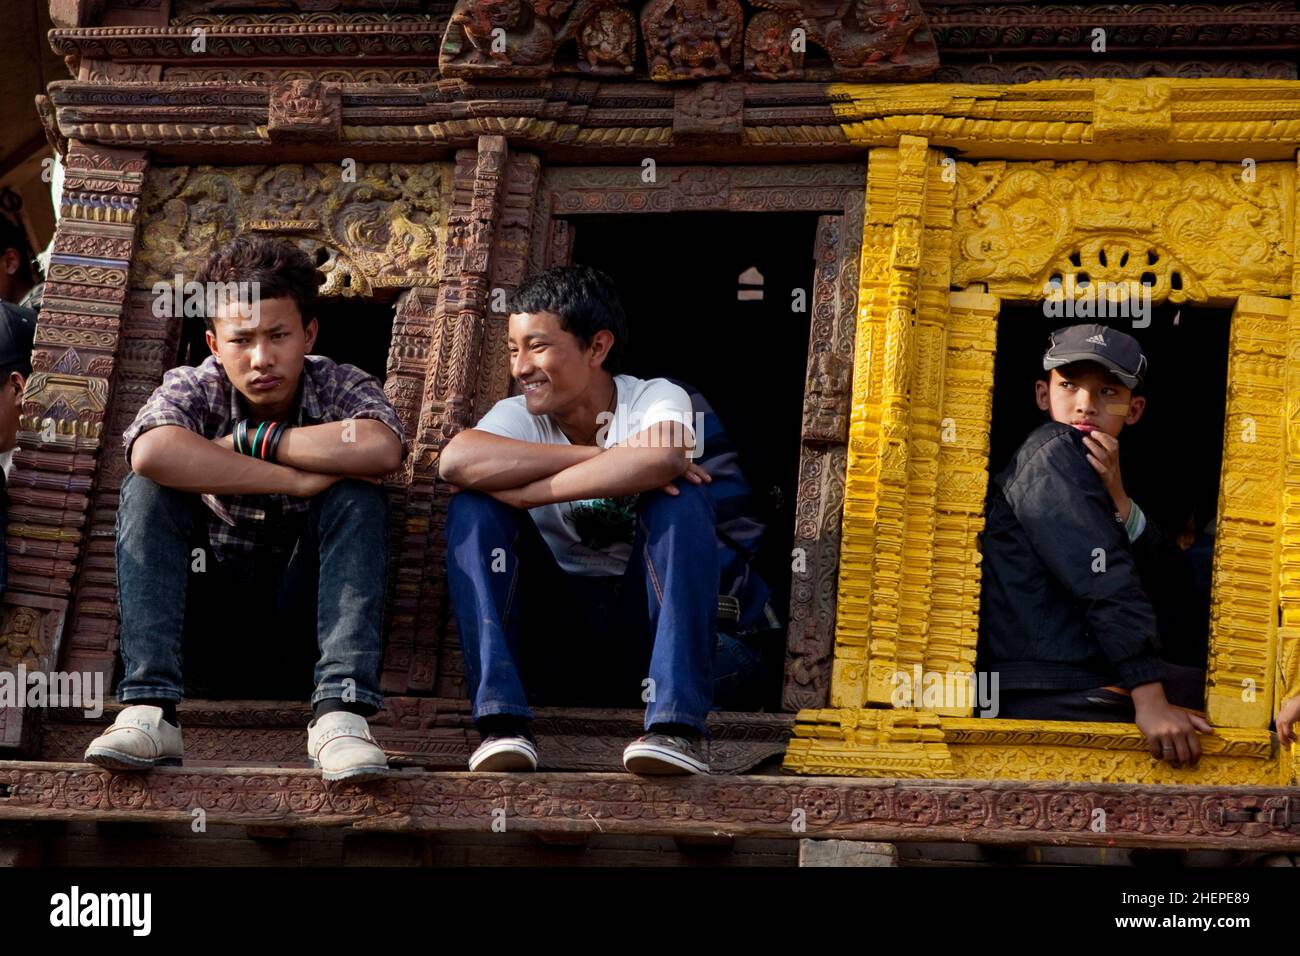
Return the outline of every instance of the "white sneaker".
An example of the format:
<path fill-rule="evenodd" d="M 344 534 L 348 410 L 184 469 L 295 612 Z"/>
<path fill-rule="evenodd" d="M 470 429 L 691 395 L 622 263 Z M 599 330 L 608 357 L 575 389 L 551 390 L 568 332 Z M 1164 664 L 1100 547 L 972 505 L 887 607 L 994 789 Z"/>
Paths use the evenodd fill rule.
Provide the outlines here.
<path fill-rule="evenodd" d="M 506 735 L 485 738 L 469 759 L 469 770 L 487 772 L 536 771 L 538 763 L 538 754 L 535 744 L 529 737 L 521 735 Z"/>
<path fill-rule="evenodd" d="M 308 728 L 308 753 L 311 766 L 322 770 L 322 776 L 325 781 L 340 781 L 359 782 L 381 778 L 390 774 L 384 751 L 373 740 L 365 717 L 345 711 L 334 711 L 312 721 Z"/>
<path fill-rule="evenodd" d="M 178 766 L 182 764 L 183 744 L 181 729 L 163 720 L 162 707 L 147 705 L 132 705 L 124 708 L 118 715 L 112 726 L 88 746 L 84 756 L 86 762 L 112 770 L 141 770 L 159 766 Z"/>

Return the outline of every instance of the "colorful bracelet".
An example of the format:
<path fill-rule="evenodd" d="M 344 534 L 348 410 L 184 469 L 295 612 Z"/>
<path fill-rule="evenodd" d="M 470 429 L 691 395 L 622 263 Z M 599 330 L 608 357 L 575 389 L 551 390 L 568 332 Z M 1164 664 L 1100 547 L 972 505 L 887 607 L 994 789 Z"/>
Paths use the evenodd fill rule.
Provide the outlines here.
<path fill-rule="evenodd" d="M 264 459 L 273 462 L 277 461 L 279 443 L 284 433 L 288 427 L 282 423 L 276 423 L 271 436 L 269 439 L 267 450 Z"/>
<path fill-rule="evenodd" d="M 280 441 L 287 426 L 278 422 L 262 422 L 257 424 L 250 436 L 249 431 L 249 423 L 247 419 L 237 422 L 233 431 L 233 444 L 235 452 L 266 461 L 275 462 Z"/>

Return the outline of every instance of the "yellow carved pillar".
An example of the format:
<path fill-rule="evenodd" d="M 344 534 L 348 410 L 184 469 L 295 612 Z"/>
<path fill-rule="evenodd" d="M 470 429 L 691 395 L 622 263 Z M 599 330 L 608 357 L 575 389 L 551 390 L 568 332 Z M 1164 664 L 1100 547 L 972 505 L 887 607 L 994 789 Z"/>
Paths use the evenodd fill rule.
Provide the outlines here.
<path fill-rule="evenodd" d="M 999 301 L 996 296 L 975 292 L 949 293 L 944 346 L 946 354 L 939 437 L 938 474 L 934 500 L 933 561 L 929 587 L 930 611 L 924 671 L 928 673 L 970 675 L 974 673 L 980 592 L 979 535 L 984 526 L 984 506 L 988 480 L 987 464 L 992 407 L 992 387 Z M 939 713 L 961 716 L 971 713 L 972 705 L 938 707 Z"/>
<path fill-rule="evenodd" d="M 926 655 L 937 473 L 952 216 L 952 178 L 923 138 L 903 136 L 898 147 L 871 150 L 868 172 L 866 221 L 860 274 L 859 325 L 856 348 L 839 586 L 835 665 L 832 673 L 831 706 L 858 707 L 868 703 L 889 704 L 894 672 L 922 664 Z"/>
<path fill-rule="evenodd" d="M 1227 404 L 1214 562 L 1214 590 L 1211 615 L 1208 708 L 1212 724 L 1242 728 L 1265 728 L 1270 723 L 1275 666 L 1278 595 L 1277 557 L 1283 454 L 1284 359 L 1286 353 L 1290 304 L 1282 299 L 1246 295 L 1239 297 L 1231 322 Z"/>
<path fill-rule="evenodd" d="M 1284 445 L 1285 451 L 1283 466 L 1278 581 L 1279 624 L 1277 638 L 1277 669 L 1274 686 L 1274 712 L 1287 699 L 1300 695 L 1300 266 L 1293 266 L 1291 298 L 1287 312 L 1287 331 L 1285 375 Z M 1294 782 L 1295 772 L 1292 760 L 1282 760 L 1283 782 Z M 1300 201 L 1292 205 L 1296 215 L 1300 219 Z M 1300 200 L 1300 177 L 1297 176 L 1296 200 Z"/>

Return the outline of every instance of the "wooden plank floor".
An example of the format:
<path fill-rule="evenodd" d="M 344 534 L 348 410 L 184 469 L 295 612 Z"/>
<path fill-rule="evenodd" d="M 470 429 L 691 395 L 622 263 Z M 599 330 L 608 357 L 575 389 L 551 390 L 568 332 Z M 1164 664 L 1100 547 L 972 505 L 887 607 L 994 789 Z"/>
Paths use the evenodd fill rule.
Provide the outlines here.
<path fill-rule="evenodd" d="M 857 779 L 748 775 L 657 779 L 610 773 L 478 774 L 406 770 L 385 781 L 361 785 L 327 785 L 311 770 L 252 768 L 167 768 L 143 774 L 113 774 L 84 764 L 0 761 L 0 822 L 85 821 L 255 826 L 296 829 L 342 827 L 355 831 L 405 833 L 513 833 L 663 836 L 677 838 L 853 839 L 888 842 L 945 841 L 999 845 L 1196 848 L 1300 852 L 1300 813 L 1293 809 L 1293 791 L 1283 788 L 1148 787 L 1126 785 Z"/>

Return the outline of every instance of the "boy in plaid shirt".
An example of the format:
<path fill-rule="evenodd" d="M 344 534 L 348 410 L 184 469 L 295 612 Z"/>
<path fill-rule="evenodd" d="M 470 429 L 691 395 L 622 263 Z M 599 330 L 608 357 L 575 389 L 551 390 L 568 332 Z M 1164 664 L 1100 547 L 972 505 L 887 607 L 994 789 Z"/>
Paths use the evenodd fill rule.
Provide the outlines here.
<path fill-rule="evenodd" d="M 114 770 L 181 763 L 182 739 L 175 709 L 185 690 L 181 661 L 237 662 L 249 675 L 263 674 L 291 654 L 282 641 L 303 621 L 313 622 L 319 654 L 311 697 L 315 716 L 308 729 L 308 755 L 327 780 L 367 780 L 386 773 L 386 758 L 369 733 L 366 718 L 383 705 L 378 682 L 387 556 L 387 504 L 379 479 L 399 466 L 407 451 L 400 421 L 374 376 L 310 352 L 317 337 L 316 290 L 322 277 L 307 254 L 288 241 L 245 235 L 214 253 L 196 277 L 201 288 L 220 291 L 204 314 L 210 355 L 200 366 L 171 369 L 123 436 L 131 471 L 123 482 L 117 524 L 117 561 L 124 677 L 117 688 L 124 707 L 113 726 L 89 746 L 85 760 Z M 271 623 L 280 648 L 232 648 L 257 626 Z"/>

